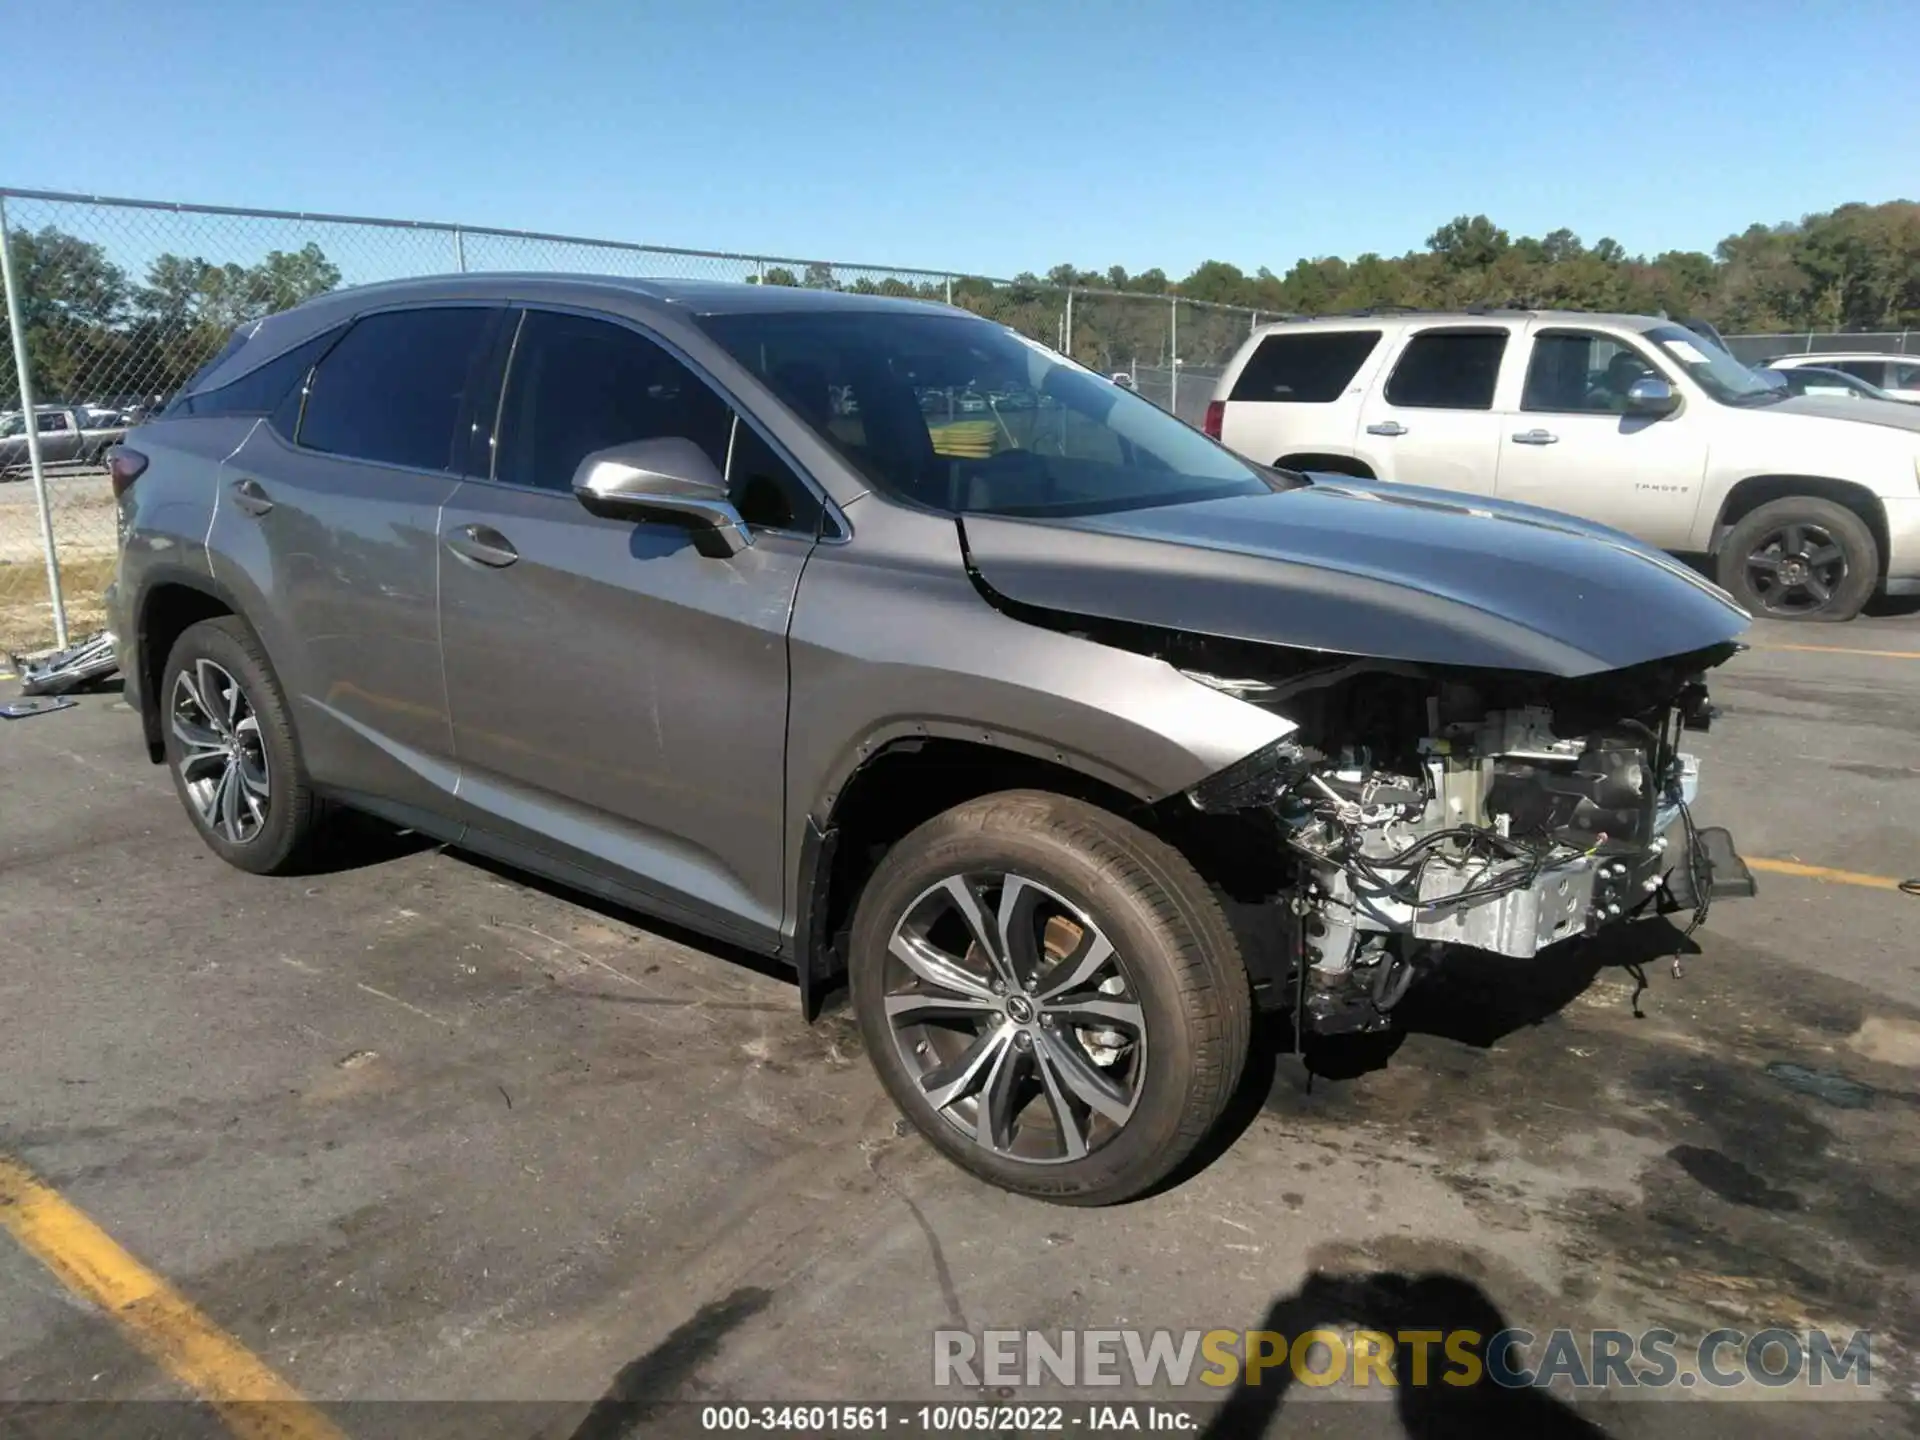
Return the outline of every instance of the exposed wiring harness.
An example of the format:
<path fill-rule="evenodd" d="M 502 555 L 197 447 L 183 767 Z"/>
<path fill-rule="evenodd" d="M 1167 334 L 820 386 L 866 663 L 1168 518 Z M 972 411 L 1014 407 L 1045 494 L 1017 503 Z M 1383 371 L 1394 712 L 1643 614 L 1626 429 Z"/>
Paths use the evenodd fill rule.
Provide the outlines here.
<path fill-rule="evenodd" d="M 1370 857 L 1362 852 L 1355 823 L 1329 816 L 1340 827 L 1341 845 L 1322 850 L 1289 836 L 1289 847 L 1317 862 L 1341 868 L 1358 897 L 1392 900 L 1425 915 L 1488 901 L 1535 885 L 1556 848 L 1552 843 L 1532 843 L 1476 826 L 1460 825 L 1426 834 L 1392 856 Z M 1446 895 L 1422 900 L 1420 890 L 1426 868 L 1442 845 L 1458 842 L 1467 858 L 1484 851 L 1488 868 L 1506 861 L 1522 862 Z"/>

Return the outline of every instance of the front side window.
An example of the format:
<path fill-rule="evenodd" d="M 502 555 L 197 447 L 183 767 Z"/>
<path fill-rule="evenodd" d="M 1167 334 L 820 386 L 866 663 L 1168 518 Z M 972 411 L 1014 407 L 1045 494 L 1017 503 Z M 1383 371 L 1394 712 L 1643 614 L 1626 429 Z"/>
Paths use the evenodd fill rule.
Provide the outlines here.
<path fill-rule="evenodd" d="M 996 324 L 959 315 L 902 308 L 709 315 L 701 326 L 870 483 L 884 494 L 943 511 L 1043 515 L 1085 514 L 1268 491 L 1277 483 L 1139 396 Z"/>
<path fill-rule="evenodd" d="M 1546 332 L 1535 336 L 1522 396 L 1522 410 L 1567 413 L 1621 414 L 1627 409 L 1627 395 L 1632 383 L 1643 378 L 1663 378 L 1640 352 L 1615 337 L 1589 332 Z"/>
<path fill-rule="evenodd" d="M 1316 404 L 1327 404 L 1339 398 L 1381 338 L 1380 330 L 1329 331 L 1328 330 L 1278 331 L 1265 336 L 1236 380 L 1229 400 Z"/>
<path fill-rule="evenodd" d="M 1905 390 L 1920 389 L 1920 364 L 1900 363 L 1889 362 L 1886 368 L 1887 372 L 1885 380 L 1879 383 L 1886 388 Z"/>
<path fill-rule="evenodd" d="M 475 362 L 495 311 L 475 307 L 442 307 L 375 314 L 358 320 L 313 373 L 299 423 L 298 441 L 301 446 L 331 454 L 439 472 L 453 468 L 456 432 Z"/>
<path fill-rule="evenodd" d="M 1385 403 L 1395 407 L 1467 410 L 1491 410 L 1507 336 L 1505 330 L 1428 330 L 1415 335 L 1402 353 L 1384 390 Z"/>
<path fill-rule="evenodd" d="M 37 428 L 40 433 L 65 433 L 71 428 L 67 414 L 54 412 L 40 414 L 37 418 Z"/>
<path fill-rule="evenodd" d="M 502 401 L 494 477 L 502 482 L 569 493 L 579 464 L 588 454 L 627 442 L 682 437 L 698 446 L 727 480 L 735 506 L 751 525 L 812 530 L 820 517 L 817 499 L 751 425 L 738 422 L 729 403 L 667 349 L 626 327 L 588 317 L 528 310 L 516 340 Z"/>

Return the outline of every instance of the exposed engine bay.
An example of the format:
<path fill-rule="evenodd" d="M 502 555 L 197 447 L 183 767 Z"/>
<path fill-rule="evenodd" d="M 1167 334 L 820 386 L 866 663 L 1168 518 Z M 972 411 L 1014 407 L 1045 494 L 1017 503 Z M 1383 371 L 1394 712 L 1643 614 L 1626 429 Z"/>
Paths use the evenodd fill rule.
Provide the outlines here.
<path fill-rule="evenodd" d="M 1734 652 L 1727 647 L 1586 677 L 1562 678 L 1507 671 L 1472 672 L 1377 660 L 1314 666 L 1290 675 L 1224 677 L 1215 670 L 1186 669 L 1189 676 L 1296 721 L 1298 730 L 1190 791 L 1193 806 L 1210 814 L 1257 815 L 1271 826 L 1293 869 L 1284 902 L 1292 913 L 1298 1012 L 1306 1028 L 1325 1033 L 1381 1028 L 1416 976 L 1457 944 L 1521 959 L 1641 913 L 1692 910 L 1698 923 L 1714 895 L 1751 894 L 1752 882 L 1725 831 L 1701 832 L 1691 820 L 1700 767 L 1680 746 L 1684 729 L 1706 729 L 1712 716 L 1701 672 Z M 1201 642 L 1214 662 L 1220 642 Z"/>

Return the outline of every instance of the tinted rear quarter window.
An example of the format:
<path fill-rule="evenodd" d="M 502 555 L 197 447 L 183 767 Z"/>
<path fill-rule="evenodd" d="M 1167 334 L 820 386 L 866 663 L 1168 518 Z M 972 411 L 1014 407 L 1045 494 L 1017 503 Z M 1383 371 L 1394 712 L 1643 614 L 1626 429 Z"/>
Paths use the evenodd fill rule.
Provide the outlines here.
<path fill-rule="evenodd" d="M 1382 337 L 1378 330 L 1270 333 L 1260 343 L 1236 381 L 1229 399 L 1236 402 L 1251 401 L 1325 404 L 1338 399 Z"/>
<path fill-rule="evenodd" d="M 182 397 L 169 413 L 202 417 L 273 414 L 303 381 L 313 366 L 341 336 L 342 330 L 336 327 L 277 356 L 231 382 L 216 389 Z M 282 427 L 290 435 L 291 427 Z"/>
<path fill-rule="evenodd" d="M 1508 338 L 1506 331 L 1432 330 L 1415 335 L 1402 353 L 1384 391 L 1385 402 L 1396 407 L 1483 410 L 1492 408 L 1500 364 Z"/>
<path fill-rule="evenodd" d="M 494 312 L 477 307 L 443 307 L 376 314 L 359 320 L 327 355 L 313 376 L 299 425 L 299 444 L 323 452 L 420 469 L 453 469 L 455 436 L 474 365 Z"/>

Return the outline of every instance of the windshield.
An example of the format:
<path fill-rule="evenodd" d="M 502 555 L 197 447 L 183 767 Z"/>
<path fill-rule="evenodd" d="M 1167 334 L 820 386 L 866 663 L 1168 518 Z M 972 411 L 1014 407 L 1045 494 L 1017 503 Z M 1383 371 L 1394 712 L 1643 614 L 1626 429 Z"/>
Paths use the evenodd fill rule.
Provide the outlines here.
<path fill-rule="evenodd" d="M 1786 397 L 1788 391 L 1780 384 L 1748 368 L 1729 353 L 1698 333 L 1677 325 L 1665 325 L 1645 331 L 1646 338 L 1659 346 L 1668 358 L 1681 366 L 1692 380 L 1716 400 L 1728 405 L 1749 405 L 1775 402 Z"/>
<path fill-rule="evenodd" d="M 729 353 L 752 370 L 810 427 L 885 494 L 941 510 L 1026 515 L 1087 514 L 1263 492 L 1275 487 L 1264 475 L 1146 400 L 999 325 L 955 314 L 847 310 L 806 313 L 747 313 L 703 317 L 701 324 Z"/>

